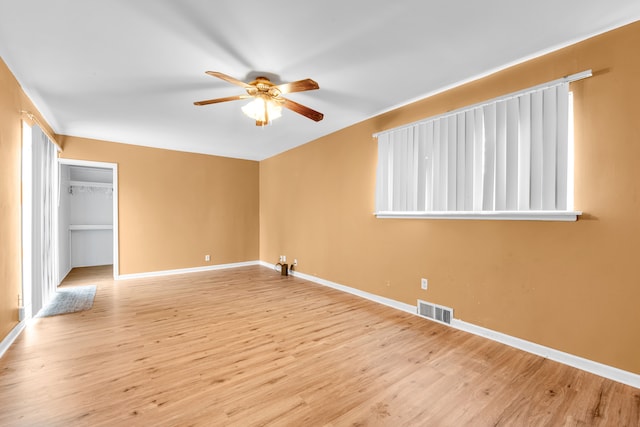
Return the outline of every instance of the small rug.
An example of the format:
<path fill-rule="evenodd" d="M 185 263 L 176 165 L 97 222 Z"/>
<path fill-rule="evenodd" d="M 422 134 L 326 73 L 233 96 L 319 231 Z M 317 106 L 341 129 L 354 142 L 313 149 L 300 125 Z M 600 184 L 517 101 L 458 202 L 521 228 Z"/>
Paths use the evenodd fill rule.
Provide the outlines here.
<path fill-rule="evenodd" d="M 90 309 L 93 305 L 96 289 L 96 285 L 89 285 L 87 286 L 82 286 L 63 288 L 58 289 L 54 298 L 40 311 L 36 317 L 46 317 L 82 311 Z"/>

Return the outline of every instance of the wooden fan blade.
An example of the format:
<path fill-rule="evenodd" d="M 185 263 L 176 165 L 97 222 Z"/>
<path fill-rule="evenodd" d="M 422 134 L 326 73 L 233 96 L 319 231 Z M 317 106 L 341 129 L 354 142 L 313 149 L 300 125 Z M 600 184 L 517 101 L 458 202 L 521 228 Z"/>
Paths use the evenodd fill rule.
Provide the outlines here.
<path fill-rule="evenodd" d="M 242 99 L 251 98 L 251 96 L 247 95 L 236 95 L 238 96 L 233 96 L 229 97 L 213 99 L 201 101 L 194 102 L 194 105 L 200 106 L 230 101 L 238 100 Z"/>
<path fill-rule="evenodd" d="M 251 88 L 252 86 L 235 78 L 219 72 L 211 71 L 206 71 L 206 74 L 219 78 L 228 82 L 239 86 L 245 88 Z"/>
<path fill-rule="evenodd" d="M 282 94 L 312 90 L 320 89 L 318 83 L 311 79 L 304 79 L 306 80 L 294 81 L 296 82 L 287 83 L 275 86 Z"/>
<path fill-rule="evenodd" d="M 325 115 L 312 109 L 288 99 L 284 98 L 279 98 L 283 100 L 282 106 L 291 110 L 308 118 L 317 122 L 321 121 Z"/>

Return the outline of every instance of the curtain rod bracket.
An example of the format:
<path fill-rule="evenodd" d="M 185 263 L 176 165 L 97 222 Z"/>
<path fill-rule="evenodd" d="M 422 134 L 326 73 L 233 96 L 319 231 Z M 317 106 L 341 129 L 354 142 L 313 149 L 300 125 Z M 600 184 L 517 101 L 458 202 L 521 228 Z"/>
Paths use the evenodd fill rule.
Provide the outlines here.
<path fill-rule="evenodd" d="M 56 147 L 58 152 L 63 152 L 62 146 L 55 138 L 50 132 L 48 132 L 36 116 L 31 112 L 27 110 L 20 110 L 20 113 L 26 116 L 41 128 L 42 132 L 47 136 Z"/>

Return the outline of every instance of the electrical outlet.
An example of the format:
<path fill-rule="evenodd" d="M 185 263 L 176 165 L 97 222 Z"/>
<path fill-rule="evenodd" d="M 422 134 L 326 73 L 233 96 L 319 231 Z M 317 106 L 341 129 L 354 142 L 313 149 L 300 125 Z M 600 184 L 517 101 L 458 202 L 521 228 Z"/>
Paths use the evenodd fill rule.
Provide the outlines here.
<path fill-rule="evenodd" d="M 282 255 L 282 262 L 285 263 L 286 263 L 286 255 Z"/>
<path fill-rule="evenodd" d="M 205 260 L 206 262 L 210 262 L 211 258 L 210 255 L 206 254 L 208 255 L 205 255 Z"/>
<path fill-rule="evenodd" d="M 427 290 L 428 288 L 428 280 L 426 278 L 422 278 L 421 281 L 421 287 L 423 290 Z"/>
<path fill-rule="evenodd" d="M 297 266 L 298 262 L 297 259 L 294 259 L 293 264 L 293 266 Z"/>

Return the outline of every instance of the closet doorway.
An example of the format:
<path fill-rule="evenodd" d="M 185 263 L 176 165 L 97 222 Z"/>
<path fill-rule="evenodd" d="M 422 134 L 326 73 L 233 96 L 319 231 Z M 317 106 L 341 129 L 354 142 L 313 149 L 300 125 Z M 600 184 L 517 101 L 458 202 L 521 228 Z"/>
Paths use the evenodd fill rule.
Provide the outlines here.
<path fill-rule="evenodd" d="M 59 159 L 58 249 L 59 275 L 59 284 L 73 268 L 104 265 L 113 265 L 113 277 L 117 279 L 119 275 L 118 224 L 118 177 L 117 164 L 110 163 L 63 159 Z"/>

